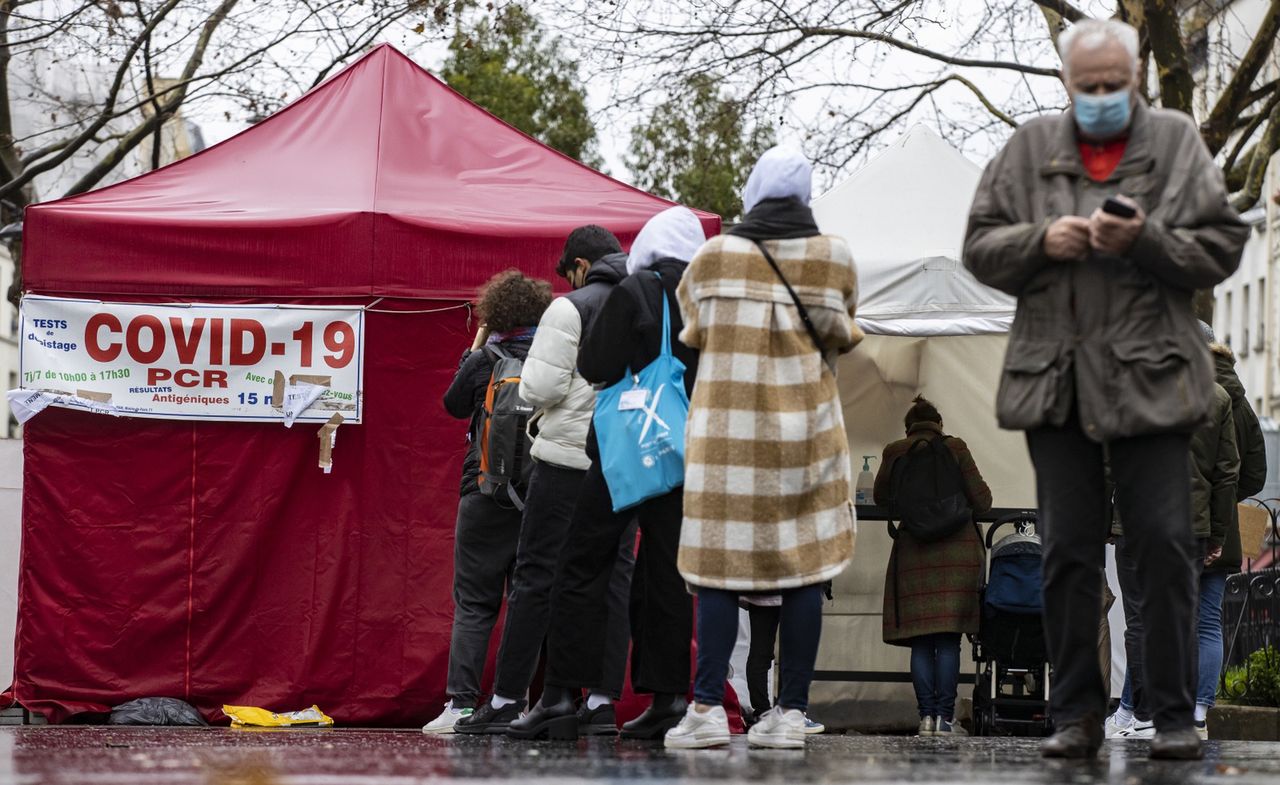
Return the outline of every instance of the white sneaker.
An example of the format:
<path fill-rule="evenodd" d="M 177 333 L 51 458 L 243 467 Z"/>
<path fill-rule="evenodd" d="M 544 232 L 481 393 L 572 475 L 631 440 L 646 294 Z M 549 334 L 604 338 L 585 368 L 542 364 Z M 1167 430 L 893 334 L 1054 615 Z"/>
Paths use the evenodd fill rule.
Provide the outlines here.
<path fill-rule="evenodd" d="M 459 720 L 472 714 L 475 709 L 469 708 L 454 708 L 451 699 L 445 706 L 443 712 L 437 717 L 422 727 L 422 732 L 430 734 L 446 734 L 455 732 L 455 725 Z"/>
<path fill-rule="evenodd" d="M 1128 728 L 1118 731 L 1114 738 L 1143 738 L 1147 739 L 1155 737 L 1155 729 L 1152 721 L 1141 721 L 1135 719 L 1134 724 Z"/>
<path fill-rule="evenodd" d="M 748 745 L 753 746 L 786 749 L 803 749 L 805 745 L 806 719 L 803 713 L 794 709 L 784 709 L 776 706 L 761 717 L 748 731 Z"/>
<path fill-rule="evenodd" d="M 696 711 L 695 704 L 690 704 L 684 717 L 676 726 L 668 730 L 664 738 L 665 748 L 684 749 L 695 749 L 726 745 L 730 742 L 730 734 L 727 716 L 722 706 L 714 706 L 703 712 Z"/>
<path fill-rule="evenodd" d="M 923 737 L 930 737 L 935 735 L 936 727 L 936 722 L 934 716 L 927 716 L 922 718 L 918 730 L 918 736 Z"/>
<path fill-rule="evenodd" d="M 1115 738 L 1120 736 L 1125 731 L 1132 729 L 1136 723 L 1136 719 L 1131 714 L 1127 721 L 1123 721 L 1118 718 L 1119 711 L 1107 717 L 1104 723 L 1104 734 L 1105 738 Z"/>
<path fill-rule="evenodd" d="M 825 725 L 809 718 L 805 715 L 805 722 L 804 733 L 808 735 L 824 734 L 826 729 Z"/>
<path fill-rule="evenodd" d="M 968 736 L 967 731 L 958 723 L 953 720 L 946 720 L 940 716 L 935 719 L 935 725 L 934 736 Z"/>

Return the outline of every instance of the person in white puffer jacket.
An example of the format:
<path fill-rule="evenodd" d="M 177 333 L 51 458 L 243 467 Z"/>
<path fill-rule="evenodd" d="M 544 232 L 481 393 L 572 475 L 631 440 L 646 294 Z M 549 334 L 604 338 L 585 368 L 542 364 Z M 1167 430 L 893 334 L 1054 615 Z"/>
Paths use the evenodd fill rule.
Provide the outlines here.
<path fill-rule="evenodd" d="M 549 603 L 556 563 L 566 538 L 581 484 L 591 463 L 585 447 L 594 411 L 595 391 L 577 372 L 578 345 L 593 317 L 617 283 L 626 276 L 626 258 L 616 237 L 603 227 L 588 224 L 571 232 L 556 270 L 575 290 L 555 300 L 543 315 L 521 372 L 520 396 L 538 410 L 530 423 L 534 467 L 527 492 L 492 698 L 454 725 L 458 733 L 492 734 L 503 732 L 525 707 L 525 697 L 535 673 L 549 618 Z M 602 684 L 595 685 L 583 708 L 583 733 L 617 733 L 612 701 L 622 695 L 629 640 L 628 604 L 634 549 L 623 547 L 610 587 L 610 616 Z"/>

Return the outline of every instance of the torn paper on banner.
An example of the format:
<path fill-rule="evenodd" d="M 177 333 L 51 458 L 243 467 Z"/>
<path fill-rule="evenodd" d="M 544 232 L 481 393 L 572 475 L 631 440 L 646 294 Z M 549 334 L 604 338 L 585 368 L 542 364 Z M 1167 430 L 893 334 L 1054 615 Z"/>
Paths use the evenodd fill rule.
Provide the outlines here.
<path fill-rule="evenodd" d="M 19 424 L 24 424 L 49 406 L 54 405 L 69 408 L 76 408 L 98 413 L 120 416 L 121 412 L 110 401 L 111 396 L 84 391 L 76 395 L 71 395 L 38 390 L 15 389 L 7 391 L 7 398 L 12 413 Z"/>
<path fill-rule="evenodd" d="M 291 427 L 296 418 L 305 411 L 327 391 L 326 387 L 305 382 L 299 382 L 285 387 L 283 405 L 284 423 L 286 427 Z"/>

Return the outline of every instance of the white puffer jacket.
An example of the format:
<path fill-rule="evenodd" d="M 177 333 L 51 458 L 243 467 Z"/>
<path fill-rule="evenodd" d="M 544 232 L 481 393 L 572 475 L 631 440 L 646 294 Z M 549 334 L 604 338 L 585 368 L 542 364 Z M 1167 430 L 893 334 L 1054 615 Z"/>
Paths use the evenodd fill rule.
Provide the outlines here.
<path fill-rule="evenodd" d="M 541 410 L 531 425 L 531 433 L 537 430 L 531 453 L 536 460 L 566 468 L 585 470 L 591 466 L 585 451 L 585 444 L 595 405 L 595 391 L 576 371 L 579 344 L 582 336 L 582 318 L 577 307 L 565 296 L 553 301 L 542 317 L 523 367 L 520 394 L 525 401 Z"/>

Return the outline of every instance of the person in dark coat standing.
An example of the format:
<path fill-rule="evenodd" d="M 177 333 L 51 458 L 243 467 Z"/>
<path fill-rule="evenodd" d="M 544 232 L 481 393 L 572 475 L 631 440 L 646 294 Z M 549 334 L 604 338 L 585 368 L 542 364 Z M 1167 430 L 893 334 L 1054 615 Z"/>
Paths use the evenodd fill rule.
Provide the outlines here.
<path fill-rule="evenodd" d="M 974 525 L 966 525 L 939 541 L 921 543 L 900 527 L 896 535 L 886 576 L 883 612 L 883 636 L 885 643 L 911 647 L 911 673 L 921 720 L 918 735 L 964 735 L 963 729 L 953 720 L 959 680 L 961 635 L 978 633 L 980 614 L 980 587 L 984 567 L 982 542 Z M 898 463 L 914 449 L 929 449 L 917 441 L 943 439 L 958 464 L 964 483 L 965 496 L 974 514 L 990 510 L 993 497 L 964 441 L 944 433 L 942 417 L 934 405 L 918 395 L 904 418 L 907 437 L 886 445 L 875 481 L 874 498 L 877 505 L 894 506 L 892 479 Z"/>
<path fill-rule="evenodd" d="M 551 301 L 551 286 L 545 281 L 527 278 L 514 269 L 494 276 L 482 287 L 476 308 L 481 324 L 470 348 L 464 353 L 457 373 L 443 400 L 446 409 L 454 418 L 471 420 L 461 483 L 455 535 L 453 595 L 454 610 L 446 689 L 450 699 L 440 714 L 421 729 L 427 733 L 453 733 L 458 721 L 473 714 L 481 694 L 481 679 L 491 637 L 513 568 L 522 515 L 520 509 L 479 492 L 480 448 L 477 427 L 494 366 L 493 346 L 518 359 L 526 357 L 539 320 Z"/>
<path fill-rule="evenodd" d="M 1146 664 L 1156 735 L 1149 746 L 1152 758 L 1198 759 L 1203 754 L 1193 719 L 1194 699 L 1188 677 L 1192 654 L 1191 623 L 1196 599 L 1188 462 L 1190 434 L 1204 423 L 1213 393 L 1213 369 L 1192 310 L 1192 293 L 1219 284 L 1237 269 L 1248 229 L 1229 205 L 1223 177 L 1190 117 L 1180 112 L 1149 108 L 1140 96 L 1139 37 L 1135 28 L 1116 20 L 1084 20 L 1074 24 L 1058 38 L 1071 109 L 1023 123 L 985 171 L 974 196 L 964 245 L 963 262 L 979 281 L 1018 298 L 997 399 L 997 416 L 1002 427 L 1025 431 L 1036 477 L 1044 544 L 1045 634 L 1054 673 L 1049 707 L 1056 731 L 1040 748 L 1045 757 L 1093 758 L 1101 746 L 1108 698 L 1096 657 L 1105 541 L 1108 529 L 1103 455 L 1109 455 L 1117 505 L 1144 582 L 1162 599 L 1144 605 L 1145 650 L 1161 653 Z"/>
<path fill-rule="evenodd" d="M 631 521 L 638 518 L 641 538 L 633 576 L 631 615 L 632 640 L 631 681 L 636 692 L 654 694 L 651 705 L 642 715 L 621 726 L 624 738 L 659 738 L 684 715 L 689 684 L 693 614 L 692 601 L 676 567 L 683 506 L 683 487 L 616 514 L 599 461 L 599 448 L 593 426 L 586 445 L 592 464 L 583 483 L 555 576 L 547 641 L 547 661 L 542 698 L 526 717 L 511 723 L 506 734 L 514 739 L 576 738 L 580 733 L 577 700 L 580 689 L 600 683 L 607 621 L 606 590 L 620 544 L 627 538 Z M 587 331 L 578 355 L 578 370 L 586 380 L 602 388 L 620 382 L 629 371 L 646 368 L 661 353 L 664 299 L 669 305 L 672 354 L 684 364 L 686 393 L 691 389 L 698 368 L 698 353 L 677 339 L 683 326 L 675 291 L 693 255 L 706 239 L 699 220 L 688 208 L 674 207 L 659 213 L 646 224 L 633 243 L 627 262 L 628 276 L 613 289 Z"/>

